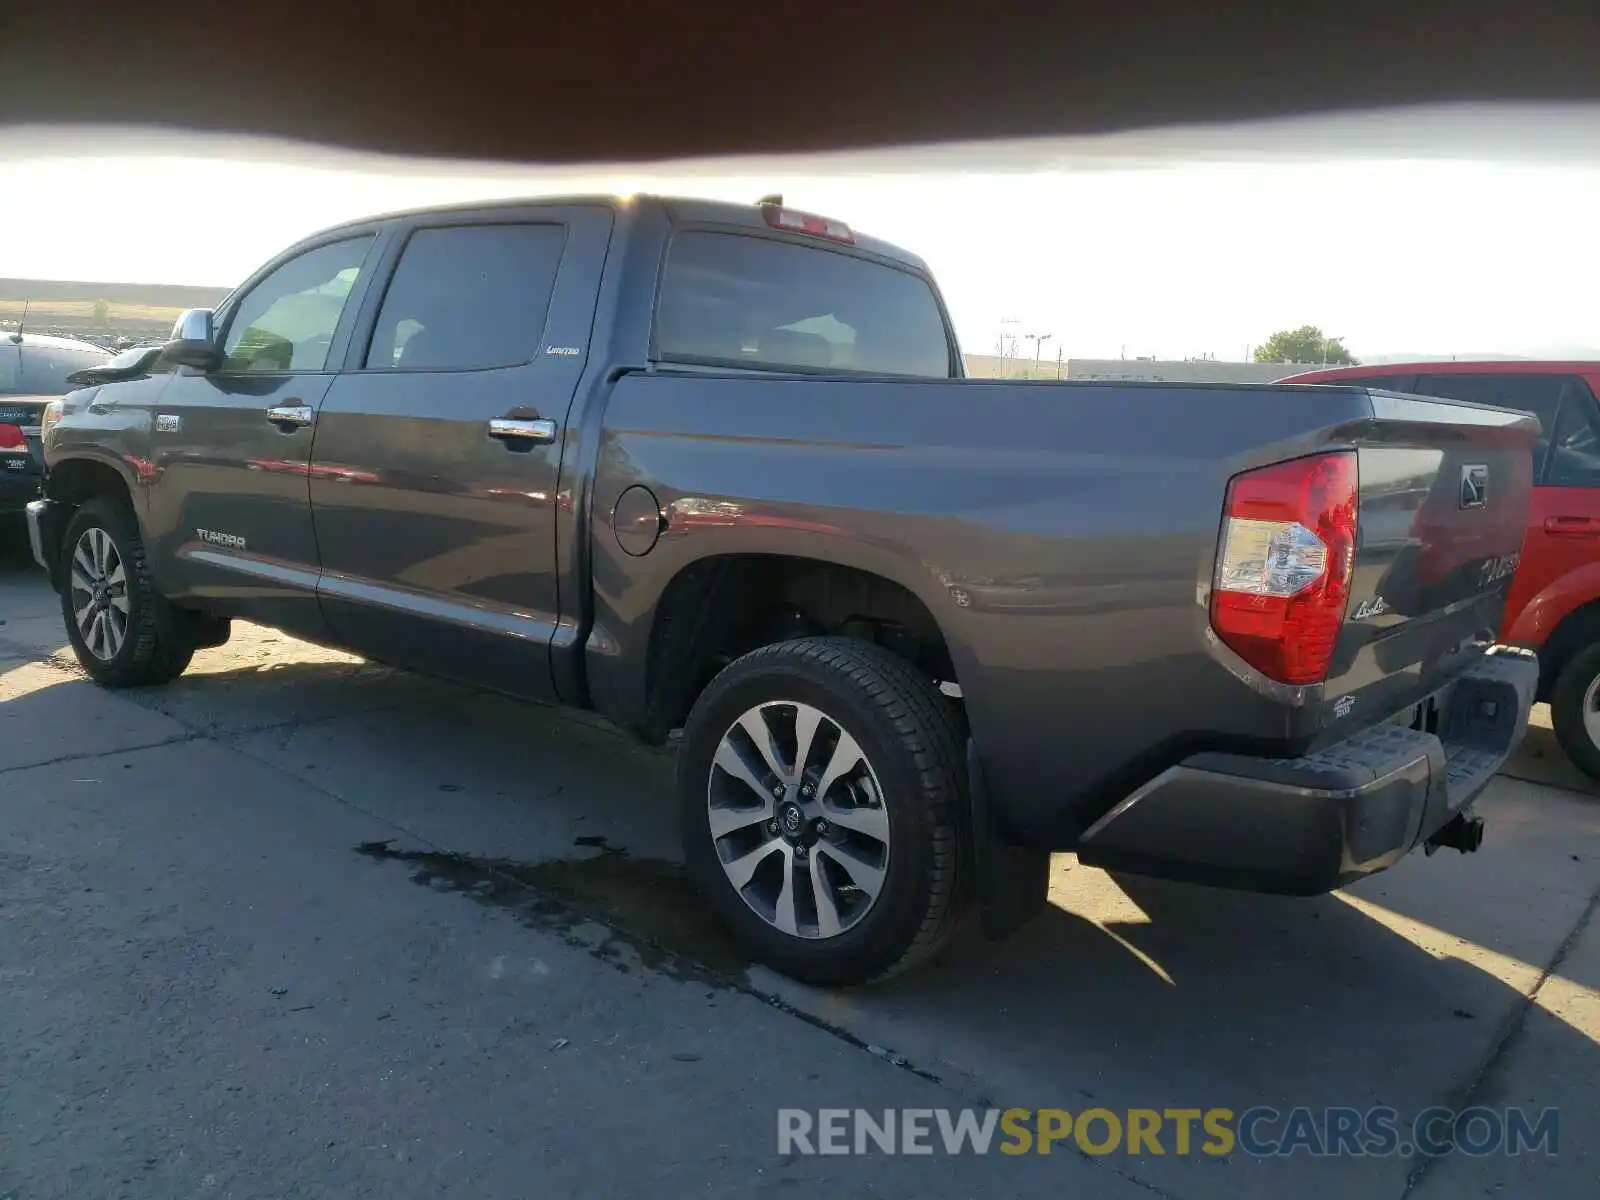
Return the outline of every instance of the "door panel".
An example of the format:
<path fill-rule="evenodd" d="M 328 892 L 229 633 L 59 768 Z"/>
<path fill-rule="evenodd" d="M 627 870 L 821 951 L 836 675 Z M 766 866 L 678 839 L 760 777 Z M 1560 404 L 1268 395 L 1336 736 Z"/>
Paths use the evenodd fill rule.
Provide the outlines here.
<path fill-rule="evenodd" d="M 207 372 L 181 367 L 155 402 L 150 415 L 151 479 L 148 525 L 164 588 L 170 595 L 208 600 L 219 609 L 315 638 L 328 636 L 315 593 L 318 559 L 310 512 L 308 477 L 315 414 L 331 384 L 336 339 L 346 337 L 375 237 L 371 232 L 302 249 L 269 269 L 223 317 L 221 365 Z"/>
<path fill-rule="evenodd" d="M 1561 582 L 1600 563 L 1600 416 L 1592 393 L 1582 379 L 1570 378 L 1564 383 L 1554 421 L 1546 430 L 1546 450 L 1530 516 L 1530 530 L 1507 612 L 1513 617 L 1537 596 L 1569 591 Z M 1570 606 L 1553 604 L 1538 630 L 1540 640 L 1547 637 Z M 1569 598 L 1579 604 L 1597 598 L 1585 591 Z"/>
<path fill-rule="evenodd" d="M 502 210 L 478 220 L 458 213 L 419 219 L 407 229 L 392 279 L 361 325 L 368 342 L 357 369 L 338 377 L 319 413 L 309 487 L 323 572 L 319 587 L 327 619 L 341 641 L 373 658 L 523 696 L 550 696 L 549 645 L 559 618 L 555 554 L 556 485 L 567 411 L 585 365 L 611 216 L 608 209 L 544 208 L 523 213 Z"/>

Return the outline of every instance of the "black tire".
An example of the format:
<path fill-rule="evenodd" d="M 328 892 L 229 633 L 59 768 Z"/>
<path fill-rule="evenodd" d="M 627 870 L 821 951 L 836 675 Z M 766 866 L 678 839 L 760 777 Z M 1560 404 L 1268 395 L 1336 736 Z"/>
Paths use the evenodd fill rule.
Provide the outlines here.
<path fill-rule="evenodd" d="M 745 655 L 724 669 L 698 698 L 684 728 L 677 768 L 681 831 L 690 876 L 706 900 L 751 958 L 801 982 L 822 986 L 848 986 L 882 979 L 926 960 L 947 940 L 969 910 L 970 840 L 964 738 L 954 706 L 906 661 L 870 643 L 838 637 L 811 637 L 769 645 Z M 880 785 L 889 834 L 886 874 L 876 898 L 856 923 L 829 938 L 803 937 L 784 932 L 753 910 L 724 871 L 711 831 L 708 802 L 714 759 L 724 735 L 750 708 L 779 700 L 811 705 L 857 741 Z"/>
<path fill-rule="evenodd" d="M 60 551 L 61 606 L 67 634 L 79 664 L 94 681 L 110 689 L 164 684 L 182 675 L 195 653 L 194 641 L 187 636 L 183 620 L 155 590 L 137 520 L 125 501 L 105 494 L 88 500 L 69 521 Z M 74 554 L 84 536 L 94 528 L 107 534 L 122 566 L 127 604 L 126 631 L 116 652 L 103 659 L 90 649 L 76 619 L 73 582 Z"/>
<path fill-rule="evenodd" d="M 1584 708 L 1591 688 L 1600 677 L 1600 641 L 1577 651 L 1563 666 L 1551 691 L 1550 701 L 1553 727 L 1557 740 L 1571 761 L 1588 776 L 1600 782 L 1600 747 L 1585 727 Z"/>

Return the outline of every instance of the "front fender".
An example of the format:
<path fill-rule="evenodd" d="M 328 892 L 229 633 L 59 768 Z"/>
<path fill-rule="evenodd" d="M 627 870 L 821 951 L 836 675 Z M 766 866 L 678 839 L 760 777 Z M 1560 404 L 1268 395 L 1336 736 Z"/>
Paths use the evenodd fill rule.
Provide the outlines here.
<path fill-rule="evenodd" d="M 151 431 L 147 392 L 154 386 L 164 386 L 165 378 L 157 382 L 149 378 L 82 388 L 62 398 L 63 412 L 50 431 L 44 450 L 47 472 L 54 472 L 71 460 L 92 461 L 114 469 L 122 477 L 138 512 L 143 510 L 143 490 L 153 481 L 155 471 L 150 454 Z"/>

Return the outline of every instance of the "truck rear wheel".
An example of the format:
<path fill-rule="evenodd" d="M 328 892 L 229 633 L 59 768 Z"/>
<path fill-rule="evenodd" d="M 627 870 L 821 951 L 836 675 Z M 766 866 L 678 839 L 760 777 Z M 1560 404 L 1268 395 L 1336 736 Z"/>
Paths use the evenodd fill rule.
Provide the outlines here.
<path fill-rule="evenodd" d="M 826 986 L 864 983 L 902 971 L 931 955 L 956 927 L 968 902 L 964 890 L 969 837 L 962 737 L 951 704 L 908 663 L 871 643 L 820 636 L 783 642 L 752 651 L 724 669 L 700 696 L 685 726 L 677 767 L 681 825 L 688 870 L 702 893 L 751 958 L 803 982 Z"/>
<path fill-rule="evenodd" d="M 184 673 L 196 649 L 153 586 L 137 520 L 126 504 L 106 495 L 86 501 L 69 523 L 61 547 L 60 597 L 67 634 L 78 662 L 97 684 L 116 688 L 166 683 Z"/>
<path fill-rule="evenodd" d="M 1555 735 L 1562 748 L 1574 765 L 1592 778 L 1600 781 L 1600 641 L 1577 652 L 1563 667 L 1552 689 L 1550 702 Z"/>

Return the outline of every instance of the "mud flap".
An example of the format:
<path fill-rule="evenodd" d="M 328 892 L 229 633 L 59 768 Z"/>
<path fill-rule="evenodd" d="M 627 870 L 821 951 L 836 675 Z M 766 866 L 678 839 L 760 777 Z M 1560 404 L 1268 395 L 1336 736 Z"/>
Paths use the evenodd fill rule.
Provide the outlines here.
<path fill-rule="evenodd" d="M 966 741 L 979 925 L 984 938 L 998 942 L 1013 934 L 1047 906 L 1050 852 L 1011 844 L 999 829 L 989 805 L 980 759 L 973 739 Z"/>

